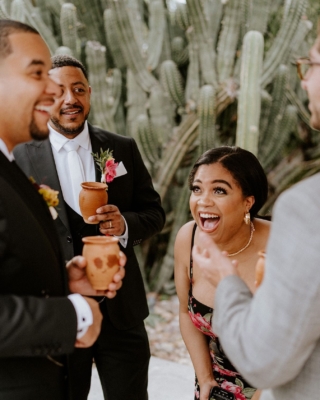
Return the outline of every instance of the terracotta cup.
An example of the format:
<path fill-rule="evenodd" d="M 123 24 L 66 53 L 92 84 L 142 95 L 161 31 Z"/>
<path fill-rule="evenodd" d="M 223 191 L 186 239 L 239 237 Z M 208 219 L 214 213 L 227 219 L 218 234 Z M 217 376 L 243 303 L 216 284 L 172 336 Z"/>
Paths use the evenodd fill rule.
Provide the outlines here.
<path fill-rule="evenodd" d="M 86 273 L 89 281 L 95 290 L 106 290 L 112 281 L 115 274 L 119 269 L 119 255 L 120 249 L 118 243 L 118 239 L 110 236 L 89 236 L 82 239 L 84 243 L 83 254 L 87 261 Z"/>
<path fill-rule="evenodd" d="M 265 251 L 259 251 L 258 253 L 259 257 L 255 268 L 255 286 L 258 287 L 259 287 L 262 282 L 264 276 L 265 266 L 265 259 L 266 255 Z"/>
<path fill-rule="evenodd" d="M 80 208 L 84 221 L 88 224 L 96 224 L 99 222 L 91 222 L 87 220 L 91 216 L 96 215 L 96 210 L 100 207 L 106 205 L 108 202 L 108 194 L 106 190 L 108 186 L 104 183 L 94 182 L 84 182 L 81 184 L 82 188 L 79 195 L 79 204 Z"/>

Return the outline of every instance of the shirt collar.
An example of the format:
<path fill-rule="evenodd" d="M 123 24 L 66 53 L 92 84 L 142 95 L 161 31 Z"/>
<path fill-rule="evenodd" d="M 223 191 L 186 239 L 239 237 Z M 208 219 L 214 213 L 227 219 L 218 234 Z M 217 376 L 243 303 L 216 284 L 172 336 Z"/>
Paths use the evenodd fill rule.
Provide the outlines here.
<path fill-rule="evenodd" d="M 9 151 L 6 145 L 2 139 L 0 137 L 0 150 L 10 162 L 14 160 L 15 159 L 13 153 Z"/>
<path fill-rule="evenodd" d="M 61 149 L 69 139 L 64 136 L 51 127 L 52 126 L 48 124 L 49 129 L 50 133 L 49 134 L 49 138 L 51 145 L 55 148 L 58 153 Z M 91 149 L 89 132 L 87 121 L 86 120 L 83 131 L 74 138 L 72 140 L 79 144 L 79 146 L 83 147 L 86 151 Z"/>

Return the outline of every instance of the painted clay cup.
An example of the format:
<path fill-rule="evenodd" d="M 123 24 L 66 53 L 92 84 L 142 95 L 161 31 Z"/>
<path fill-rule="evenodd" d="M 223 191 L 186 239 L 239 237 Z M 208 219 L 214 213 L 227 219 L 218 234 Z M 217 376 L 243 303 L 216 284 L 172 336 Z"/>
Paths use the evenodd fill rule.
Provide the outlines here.
<path fill-rule="evenodd" d="M 81 239 L 84 243 L 83 254 L 87 261 L 86 273 L 89 281 L 95 290 L 107 290 L 108 286 L 112 281 L 115 274 L 119 269 L 119 263 L 120 249 L 118 243 L 118 239 L 110 236 L 88 236 Z"/>
<path fill-rule="evenodd" d="M 259 251 L 258 254 L 259 257 L 255 268 L 255 286 L 258 287 L 259 287 L 262 282 L 264 276 L 265 266 L 265 259 L 266 255 L 265 251 Z"/>
<path fill-rule="evenodd" d="M 88 224 L 96 224 L 99 222 L 92 222 L 88 221 L 88 217 L 96 215 L 96 210 L 100 207 L 106 205 L 108 202 L 107 184 L 98 182 L 84 182 L 81 184 L 82 188 L 79 195 L 79 202 L 80 210 L 84 220 Z"/>

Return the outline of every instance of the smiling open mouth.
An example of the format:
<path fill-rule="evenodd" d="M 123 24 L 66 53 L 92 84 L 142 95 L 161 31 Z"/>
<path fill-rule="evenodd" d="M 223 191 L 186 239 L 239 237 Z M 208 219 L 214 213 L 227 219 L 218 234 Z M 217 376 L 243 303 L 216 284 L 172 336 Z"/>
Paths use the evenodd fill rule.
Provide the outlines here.
<path fill-rule="evenodd" d="M 217 226 L 220 220 L 220 218 L 218 215 L 210 213 L 206 213 L 201 212 L 199 215 L 201 224 L 201 228 L 207 231 L 211 231 L 215 229 Z"/>
<path fill-rule="evenodd" d="M 60 111 L 60 114 L 63 115 L 76 115 L 82 112 L 82 108 L 74 108 L 74 107 L 71 109 L 65 109 Z"/>

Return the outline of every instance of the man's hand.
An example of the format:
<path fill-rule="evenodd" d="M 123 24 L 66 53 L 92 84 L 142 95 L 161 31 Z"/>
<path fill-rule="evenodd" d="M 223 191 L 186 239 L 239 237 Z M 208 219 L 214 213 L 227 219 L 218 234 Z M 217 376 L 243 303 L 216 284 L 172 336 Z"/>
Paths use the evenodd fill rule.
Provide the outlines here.
<path fill-rule="evenodd" d="M 98 222 L 100 225 L 100 232 L 105 235 L 113 235 L 120 236 L 124 234 L 125 230 L 125 223 L 123 218 L 117 206 L 108 204 L 108 205 L 103 206 L 96 210 L 97 215 L 89 217 L 88 220 L 91 222 Z"/>
<path fill-rule="evenodd" d="M 120 289 L 122 285 L 122 281 L 125 275 L 125 271 L 124 266 L 126 262 L 126 257 L 124 253 L 120 251 L 120 255 L 119 260 L 120 268 L 118 272 L 114 275 L 113 280 L 109 285 L 107 290 L 97 290 L 93 289 L 86 275 L 86 268 L 87 262 L 85 258 L 81 256 L 77 256 L 75 257 L 67 263 L 67 268 L 69 280 L 69 288 L 72 293 L 77 293 L 88 296 L 105 296 L 110 299 L 116 296 L 116 291 Z"/>
<path fill-rule="evenodd" d="M 93 299 L 85 297 L 84 298 L 90 306 L 93 318 L 93 323 L 89 326 L 87 331 L 81 338 L 76 340 L 75 347 L 82 348 L 86 348 L 92 346 L 100 334 L 102 318 L 103 318 L 101 312 L 100 313 L 99 303 Z"/>
<path fill-rule="evenodd" d="M 201 243 L 201 246 L 195 245 L 192 252 L 193 259 L 199 268 L 201 273 L 213 286 L 217 287 L 220 281 L 225 277 L 231 275 L 238 275 L 237 270 L 237 261 L 231 261 L 228 257 L 226 252 L 221 252 L 211 237 L 207 234 L 203 232 L 199 232 L 199 243 Z"/>

